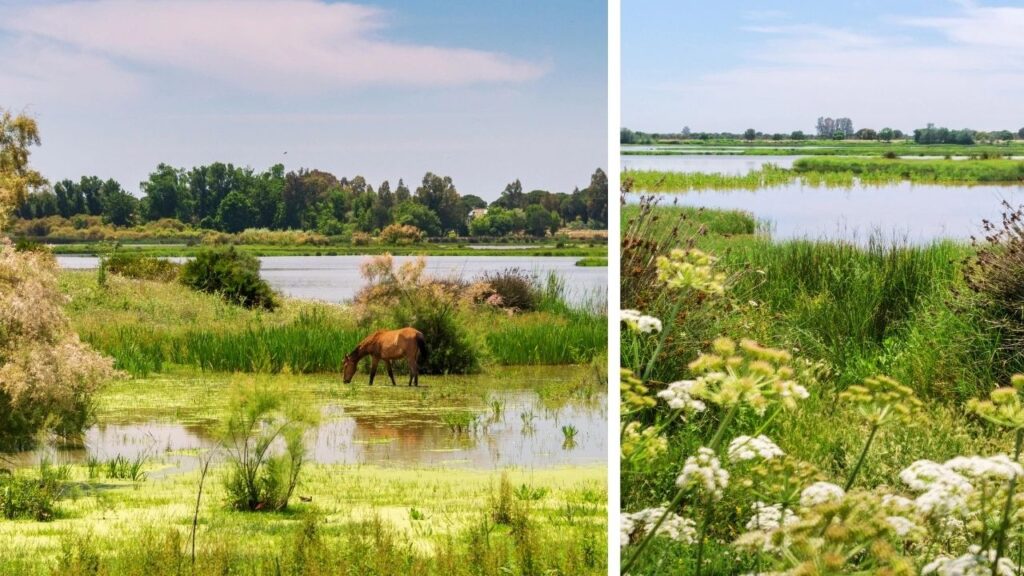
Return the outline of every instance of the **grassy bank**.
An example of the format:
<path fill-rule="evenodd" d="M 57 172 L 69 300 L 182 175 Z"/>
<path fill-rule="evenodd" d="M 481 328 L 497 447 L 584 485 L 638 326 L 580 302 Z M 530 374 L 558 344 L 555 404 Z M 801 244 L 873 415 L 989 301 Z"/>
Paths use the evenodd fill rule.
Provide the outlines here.
<path fill-rule="evenodd" d="M 896 183 L 906 181 L 923 184 L 1018 184 L 1024 180 L 1024 161 L 996 159 L 982 160 L 905 160 L 882 158 L 836 158 L 812 157 L 795 160 L 792 169 L 785 169 L 769 163 L 741 175 L 736 174 L 634 170 L 622 171 L 622 178 L 626 189 L 649 192 L 682 192 L 694 190 L 739 189 L 750 190 L 798 183 L 813 186 L 851 187 L 858 183 L 875 185 Z"/>
<path fill-rule="evenodd" d="M 999 352 L 999 335 L 980 313 L 964 280 L 965 260 L 974 253 L 970 246 L 943 242 L 925 246 L 908 246 L 879 240 L 862 247 L 836 242 L 778 241 L 737 231 L 721 223 L 752 218 L 743 214 L 703 210 L 631 206 L 623 208 L 623 308 L 637 309 L 665 322 L 667 338 L 645 378 L 651 404 L 632 403 L 622 425 L 648 426 L 665 441 L 645 456 L 623 456 L 622 509 L 629 513 L 664 505 L 675 495 L 682 464 L 702 446 L 716 446 L 723 466 L 733 475 L 720 501 L 707 505 L 698 491 L 687 494 L 672 511 L 696 523 L 687 546 L 668 538 L 653 538 L 631 574 L 693 573 L 697 559 L 697 530 L 713 508 L 714 516 L 702 538 L 704 574 L 731 573 L 816 565 L 840 557 L 844 572 L 878 573 L 895 565 L 910 566 L 914 573 L 940 553 L 960 554 L 958 545 L 924 533 L 926 526 L 914 537 L 931 545 L 906 544 L 886 528 L 870 534 L 854 532 L 889 514 L 878 502 L 879 494 L 907 492 L 900 472 L 919 458 L 939 462 L 961 455 L 1011 453 L 1014 439 L 968 410 L 969 400 L 982 399 L 1024 367 Z M 700 368 L 690 364 L 722 335 L 737 341 L 745 337 L 793 356 L 792 366 L 810 396 L 791 410 L 741 407 L 737 413 L 709 402 L 705 410 L 680 414 L 655 395 L 671 383 L 696 377 Z M 669 293 L 654 277 L 653 258 L 675 247 L 697 247 L 717 257 L 714 268 L 725 275 L 725 296 Z M 859 404 L 842 393 L 878 373 L 896 378 L 923 402 L 912 417 L 877 431 Z M 801 518 L 785 536 L 793 539 L 792 554 L 737 544 L 746 532 L 757 501 L 779 505 Z M 761 435 L 769 437 L 786 456 L 770 462 L 742 463 L 725 454 L 730 438 Z M 841 485 L 856 480 L 843 506 L 820 511 L 800 503 L 801 489 L 818 480 Z M 642 374 L 660 338 L 622 330 L 622 366 Z M 971 528 L 958 538 L 981 538 L 986 528 Z M 838 532 L 818 541 L 833 518 Z M 842 555 L 853 548 L 886 552 Z M 624 557 L 632 557 L 636 546 L 625 550 Z"/>
<path fill-rule="evenodd" d="M 607 255 L 607 246 L 602 243 L 567 243 L 554 243 L 526 244 L 509 249 L 490 245 L 474 248 L 467 244 L 451 243 L 431 243 L 385 246 L 331 245 L 326 246 L 308 245 L 273 245 L 243 244 L 235 245 L 239 251 L 256 256 L 316 256 L 377 255 L 388 253 L 398 256 L 407 255 L 442 256 L 519 256 L 542 257 L 556 256 L 573 257 L 601 257 Z M 122 243 L 118 249 L 149 256 L 168 257 L 186 257 L 193 256 L 205 247 L 198 245 L 188 245 L 183 243 L 167 244 L 142 243 Z M 109 252 L 110 245 L 96 242 L 70 242 L 50 245 L 55 254 L 91 256 Z M 41 242 L 46 243 L 45 237 Z"/>
<path fill-rule="evenodd" d="M 393 328 L 371 318 L 360 321 L 349 307 L 285 298 L 282 306 L 273 312 L 250 310 L 228 304 L 216 295 L 197 293 L 177 283 L 127 279 L 111 274 L 105 287 L 98 286 L 96 272 L 62 272 L 61 289 L 71 297 L 67 308 L 72 324 L 82 339 L 114 358 L 116 367 L 139 376 L 161 371 L 171 365 L 190 366 L 205 370 L 222 371 L 311 373 L 340 371 L 344 357 L 362 338 L 377 328 Z M 542 299 L 537 311 L 511 315 L 497 308 L 459 315 L 457 320 L 463 324 L 473 347 L 482 352 L 484 363 L 509 364 L 552 364 L 588 362 L 606 349 L 606 316 L 567 307 L 557 296 Z"/>
<path fill-rule="evenodd" d="M 918 144 L 905 140 L 889 142 L 846 140 L 842 141 L 826 140 L 792 140 L 770 141 L 718 140 L 661 140 L 654 146 L 633 149 L 627 148 L 622 151 L 623 155 L 794 155 L 821 156 L 880 156 L 891 154 L 899 156 L 937 157 L 954 156 L 976 157 L 989 156 L 1013 156 L 1024 155 L 1024 143 L 1016 142 L 1010 143 L 965 145 L 943 144 Z"/>

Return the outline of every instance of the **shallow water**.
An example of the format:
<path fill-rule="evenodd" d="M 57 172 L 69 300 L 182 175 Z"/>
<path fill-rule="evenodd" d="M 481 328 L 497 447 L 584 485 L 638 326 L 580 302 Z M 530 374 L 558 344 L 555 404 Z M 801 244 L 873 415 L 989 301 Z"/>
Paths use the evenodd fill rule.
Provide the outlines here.
<path fill-rule="evenodd" d="M 809 186 L 798 181 L 791 184 L 751 190 L 709 190 L 659 195 L 661 205 L 673 204 L 748 211 L 763 222 L 774 238 L 785 239 L 797 238 L 836 239 L 864 242 L 874 235 L 919 244 L 941 239 L 967 240 L 982 233 L 982 220 L 999 221 L 1003 208 L 1001 203 L 1004 199 L 1014 205 L 1024 204 L 1024 185 L 964 185 L 956 186 L 915 184 L 908 182 L 880 185 L 856 184 L 850 187 Z M 635 160 L 652 161 L 684 159 L 677 167 L 663 169 L 684 172 L 725 170 L 701 168 L 705 158 L 739 169 L 753 156 L 693 157 L 622 156 L 623 165 Z M 637 202 L 640 194 L 629 194 L 626 201 Z"/>
<path fill-rule="evenodd" d="M 427 256 L 427 273 L 436 276 L 472 279 L 489 272 L 498 272 L 511 268 L 518 268 L 544 281 L 549 274 L 556 274 L 566 282 L 566 298 L 574 304 L 603 303 L 607 296 L 607 267 L 576 267 L 579 257 L 468 256 Z M 351 300 L 364 284 L 359 269 L 369 256 L 261 256 L 261 274 L 274 289 L 290 297 L 339 303 Z M 56 258 L 60 266 L 67 269 L 95 269 L 98 265 L 98 257 L 61 255 Z M 395 256 L 396 266 L 415 257 Z"/>
<path fill-rule="evenodd" d="M 596 389 L 590 397 L 567 394 L 563 398 L 550 394 L 585 376 L 580 367 L 516 367 L 494 375 L 473 377 L 422 377 L 422 387 L 366 385 L 364 375 L 357 376 L 355 384 L 346 386 L 328 377 L 313 377 L 321 421 L 307 436 L 308 460 L 324 464 L 366 464 L 404 466 L 443 466 L 493 470 L 507 466 L 538 468 L 603 463 L 607 456 L 607 392 Z M 34 451 L 13 455 L 15 465 L 33 465 L 45 456 L 56 462 L 85 463 L 90 457 L 105 461 L 119 455 L 131 459 L 140 457 L 161 465 L 151 478 L 193 469 L 199 464 L 194 452 L 215 446 L 221 418 L 203 416 L 203 407 L 183 408 L 183 398 L 163 398 L 167 405 L 147 408 L 134 407 L 100 408 L 97 424 L 86 431 L 83 449 Z M 454 431 L 444 421 L 446 414 L 468 412 L 475 418 L 468 430 Z M 218 385 L 200 381 L 181 380 L 182 394 L 210 398 L 199 388 Z M 570 425 L 578 429 L 574 444 L 567 445 L 561 427 Z M 147 384 L 146 379 L 130 384 L 143 389 Z M 222 389 L 212 393 L 219 398 L 229 392 Z M 501 404 L 500 414 L 495 413 L 492 403 Z M 476 383 L 494 389 L 473 389 Z M 152 401 L 141 397 L 139 405 Z"/>
<path fill-rule="evenodd" d="M 754 170 L 761 169 L 763 164 L 770 163 L 774 164 L 781 168 L 791 168 L 793 163 L 803 156 L 775 155 L 756 156 L 750 155 L 655 155 L 646 156 L 635 155 L 622 155 L 620 159 L 622 170 L 650 170 L 657 171 L 719 173 L 733 175 L 742 175 Z"/>

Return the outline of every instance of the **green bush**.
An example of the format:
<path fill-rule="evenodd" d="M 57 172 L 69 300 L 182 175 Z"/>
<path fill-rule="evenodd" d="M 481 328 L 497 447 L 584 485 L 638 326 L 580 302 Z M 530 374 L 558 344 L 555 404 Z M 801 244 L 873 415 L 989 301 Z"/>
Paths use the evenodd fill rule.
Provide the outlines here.
<path fill-rule="evenodd" d="M 480 371 L 479 359 L 476 351 L 471 344 L 456 316 L 457 311 L 455 307 L 440 306 L 432 307 L 424 304 L 413 313 L 413 318 L 404 319 L 403 315 L 413 312 L 407 309 L 397 311 L 396 316 L 399 325 L 411 325 L 423 333 L 428 353 L 425 361 L 421 361 L 420 372 L 424 374 L 460 374 L 475 373 Z"/>
<path fill-rule="evenodd" d="M 248 511 L 278 511 L 286 509 L 305 461 L 304 435 L 316 418 L 304 411 L 299 402 L 290 402 L 287 392 L 256 385 L 237 388 L 222 443 L 226 448 L 229 465 L 229 472 L 225 482 L 230 506 L 234 509 Z M 284 451 L 279 451 L 276 447 L 278 442 L 284 443 Z"/>
<path fill-rule="evenodd" d="M 259 275 L 260 263 L 255 257 L 239 252 L 233 246 L 225 249 L 210 249 L 200 251 L 193 260 L 184 265 L 180 279 L 185 285 L 199 291 L 219 294 L 228 301 L 250 308 L 275 309 L 277 303 L 271 288 Z"/>
<path fill-rule="evenodd" d="M 180 265 L 165 259 L 149 256 L 120 252 L 116 252 L 104 260 L 106 272 L 129 278 L 163 281 L 170 281 L 177 278 L 181 269 Z"/>
<path fill-rule="evenodd" d="M 40 477 L 17 476 L 8 472 L 0 471 L 0 517 L 7 519 L 29 519 L 39 521 L 52 520 L 56 512 L 56 502 L 62 494 L 68 471 L 66 467 L 53 467 L 44 462 L 40 467 Z"/>

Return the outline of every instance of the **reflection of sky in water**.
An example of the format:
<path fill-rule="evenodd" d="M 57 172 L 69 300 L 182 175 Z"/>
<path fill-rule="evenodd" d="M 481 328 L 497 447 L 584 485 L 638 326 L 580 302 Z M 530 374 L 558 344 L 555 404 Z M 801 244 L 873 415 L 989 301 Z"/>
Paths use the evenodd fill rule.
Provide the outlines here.
<path fill-rule="evenodd" d="M 641 156 L 624 155 L 620 157 L 620 161 L 622 170 L 648 170 L 678 172 L 720 173 L 724 174 L 741 175 L 760 168 L 766 163 L 772 163 L 782 168 L 790 168 L 795 160 L 801 156 L 769 155 L 765 156 L 743 155 L 730 156 L 726 155 L 663 155 Z"/>
<path fill-rule="evenodd" d="M 768 225 L 774 238 L 846 239 L 864 243 L 873 235 L 917 243 L 925 243 L 938 238 L 967 239 L 980 233 L 983 219 L 999 221 L 1002 211 L 1001 201 L 1006 200 L 1015 205 L 1024 203 L 1024 186 L 1010 185 L 947 186 L 915 184 L 909 182 L 881 185 L 858 185 L 848 188 L 814 187 L 797 182 L 789 185 L 770 187 L 757 190 L 710 190 L 661 195 L 660 205 L 680 205 L 748 211 Z M 714 156 L 621 156 L 623 166 L 684 172 L 717 172 L 741 174 L 777 157 L 790 162 L 797 157 Z M 632 194 L 626 200 L 637 202 L 640 195 Z"/>
<path fill-rule="evenodd" d="M 310 460 L 322 464 L 439 465 L 488 469 L 508 466 L 543 467 L 604 462 L 607 454 L 606 414 L 608 397 L 603 394 L 588 402 L 570 401 L 557 408 L 545 407 L 536 393 L 528 390 L 492 392 L 487 401 L 497 400 L 504 404 L 502 418 L 495 419 L 490 408 L 475 410 L 479 425 L 472 431 L 455 434 L 445 425 L 438 414 L 425 414 L 421 417 L 389 418 L 385 415 L 360 415 L 358 410 L 348 413 L 338 404 L 329 403 L 322 410 L 321 424 L 306 437 Z M 119 455 L 131 459 L 141 457 L 162 460 L 175 468 L 154 475 L 196 467 L 197 459 L 181 452 L 214 446 L 217 425 L 184 425 L 172 423 L 121 424 L 106 423 L 90 427 L 85 438 L 86 450 L 61 451 L 55 459 L 59 461 L 83 462 L 90 456 L 105 460 Z M 563 448 L 562 425 L 573 425 L 578 429 L 575 448 Z M 20 465 L 38 461 L 40 453 L 22 453 L 13 460 Z M 525 412 L 532 413 L 531 428 L 527 429 L 521 416 Z"/>
<path fill-rule="evenodd" d="M 567 296 L 574 303 L 597 302 L 603 304 L 607 297 L 607 267 L 575 267 L 578 257 L 469 256 L 428 256 L 427 261 L 427 274 L 443 277 L 454 276 L 469 280 L 489 272 L 498 272 L 511 268 L 518 268 L 543 280 L 551 273 L 557 274 L 566 282 Z M 292 297 L 337 302 L 349 301 L 363 285 L 360 268 L 368 256 L 275 256 L 261 258 L 261 274 L 274 289 Z M 98 260 L 94 257 L 70 256 L 57 256 L 58 264 L 65 269 L 90 269 L 98 267 Z M 396 266 L 414 257 L 395 257 Z"/>

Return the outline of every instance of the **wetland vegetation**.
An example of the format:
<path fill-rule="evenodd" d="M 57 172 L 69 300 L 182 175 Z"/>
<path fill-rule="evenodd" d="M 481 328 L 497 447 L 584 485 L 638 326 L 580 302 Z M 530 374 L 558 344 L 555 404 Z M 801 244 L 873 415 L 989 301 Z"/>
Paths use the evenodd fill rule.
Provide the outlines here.
<path fill-rule="evenodd" d="M 632 574 L 808 571 L 913 574 L 971 564 L 986 572 L 1016 574 L 1020 549 L 1016 479 L 1020 474 L 1017 417 L 1022 396 L 1017 295 L 1021 279 L 1019 211 L 1008 205 L 1003 220 L 992 222 L 976 245 L 939 239 L 919 246 L 879 237 L 865 243 L 819 240 L 775 240 L 759 232 L 750 214 L 688 207 L 655 206 L 648 200 L 623 208 L 622 308 L 633 309 L 622 329 L 622 566 Z"/>

